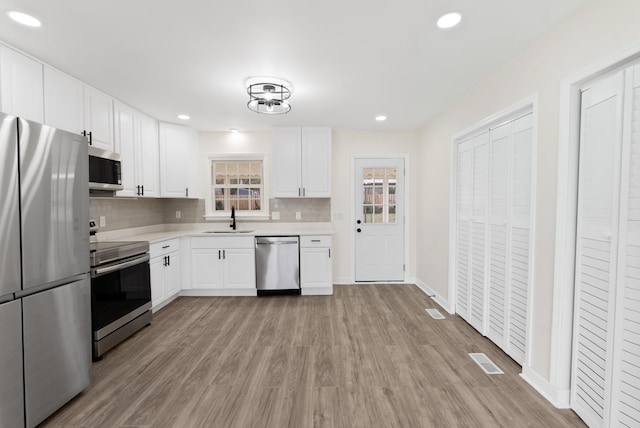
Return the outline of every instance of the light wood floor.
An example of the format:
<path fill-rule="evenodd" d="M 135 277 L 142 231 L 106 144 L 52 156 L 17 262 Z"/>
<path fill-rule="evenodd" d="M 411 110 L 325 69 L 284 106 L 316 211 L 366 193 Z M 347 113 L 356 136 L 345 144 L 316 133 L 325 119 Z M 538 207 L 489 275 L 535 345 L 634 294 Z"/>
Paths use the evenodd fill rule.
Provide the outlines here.
<path fill-rule="evenodd" d="M 437 306 L 414 286 L 392 285 L 336 286 L 334 296 L 311 296 L 180 298 L 156 314 L 152 325 L 108 353 L 102 361 L 95 363 L 93 385 L 45 422 L 42 426 L 129 427 L 368 427 L 584 427 L 573 411 L 555 409 L 518 376 L 520 367 L 458 317 L 448 315 L 446 320 L 433 320 L 423 309 Z M 505 371 L 504 375 L 487 376 L 466 354 L 470 352 L 484 352 Z"/>

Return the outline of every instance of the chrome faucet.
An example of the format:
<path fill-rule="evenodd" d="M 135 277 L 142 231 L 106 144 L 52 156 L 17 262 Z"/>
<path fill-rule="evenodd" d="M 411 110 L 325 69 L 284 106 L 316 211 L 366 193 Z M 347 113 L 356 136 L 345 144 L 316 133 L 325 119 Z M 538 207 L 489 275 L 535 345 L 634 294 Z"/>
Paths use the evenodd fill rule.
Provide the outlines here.
<path fill-rule="evenodd" d="M 233 205 L 231 208 L 231 222 L 229 227 L 230 227 L 234 230 L 236 230 L 236 221 L 235 212 L 235 208 Z"/>

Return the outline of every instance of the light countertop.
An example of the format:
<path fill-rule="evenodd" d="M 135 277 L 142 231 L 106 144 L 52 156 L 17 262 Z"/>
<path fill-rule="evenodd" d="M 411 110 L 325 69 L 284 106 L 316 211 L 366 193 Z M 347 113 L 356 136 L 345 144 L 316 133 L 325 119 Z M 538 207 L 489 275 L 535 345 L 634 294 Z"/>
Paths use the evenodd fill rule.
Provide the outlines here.
<path fill-rule="evenodd" d="M 332 235 L 334 231 L 331 223 L 239 223 L 236 230 L 245 231 L 241 233 L 232 233 L 227 223 L 218 224 L 196 223 L 194 224 L 164 224 L 96 233 L 99 241 L 147 241 L 151 244 L 185 236 L 205 236 L 210 237 L 248 236 L 309 235 Z M 211 233 L 211 231 L 221 232 L 223 233 Z"/>

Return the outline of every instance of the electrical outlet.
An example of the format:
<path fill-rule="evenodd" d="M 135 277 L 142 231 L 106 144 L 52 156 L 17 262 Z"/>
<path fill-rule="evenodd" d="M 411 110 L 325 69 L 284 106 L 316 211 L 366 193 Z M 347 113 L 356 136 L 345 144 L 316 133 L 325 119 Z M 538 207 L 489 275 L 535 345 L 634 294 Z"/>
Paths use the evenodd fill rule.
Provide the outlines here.
<path fill-rule="evenodd" d="M 181 211 L 177 210 L 175 213 L 175 215 L 176 219 L 180 219 L 181 217 Z"/>
<path fill-rule="evenodd" d="M 106 216 L 100 216 L 99 219 L 99 223 L 101 228 L 106 227 Z"/>
<path fill-rule="evenodd" d="M 302 216 L 301 215 L 301 211 L 296 211 L 296 220 L 301 220 Z"/>
<path fill-rule="evenodd" d="M 280 212 L 276 211 L 274 211 L 271 216 L 272 220 L 280 220 Z"/>

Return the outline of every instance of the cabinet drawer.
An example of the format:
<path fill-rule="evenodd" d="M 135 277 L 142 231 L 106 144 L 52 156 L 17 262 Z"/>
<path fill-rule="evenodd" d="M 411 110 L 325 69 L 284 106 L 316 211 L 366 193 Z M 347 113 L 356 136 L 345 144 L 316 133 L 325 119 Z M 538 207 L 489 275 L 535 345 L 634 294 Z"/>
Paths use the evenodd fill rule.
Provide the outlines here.
<path fill-rule="evenodd" d="M 150 245 L 150 257 L 152 258 L 164 255 L 179 250 L 179 240 L 178 238 L 172 239 L 165 241 L 154 243 Z"/>
<path fill-rule="evenodd" d="M 300 236 L 300 245 L 302 248 L 317 247 L 331 247 L 331 236 L 327 235 L 312 235 L 308 236 Z"/>
<path fill-rule="evenodd" d="M 229 249 L 254 249 L 254 236 L 236 236 L 214 237 L 196 237 L 191 237 L 191 249 L 214 249 L 218 248 Z"/>

